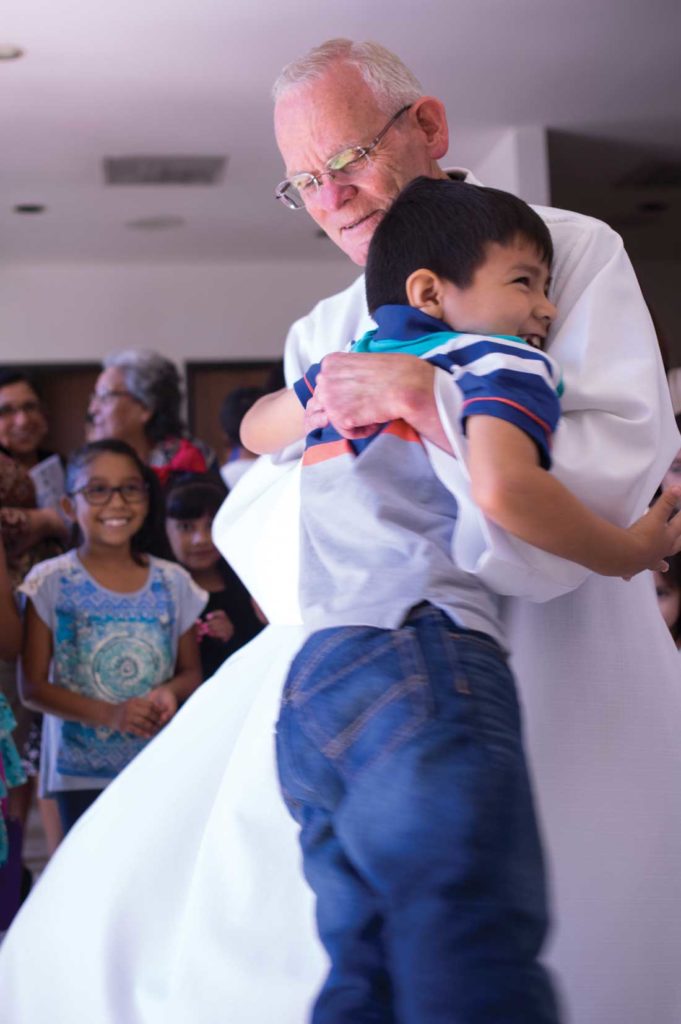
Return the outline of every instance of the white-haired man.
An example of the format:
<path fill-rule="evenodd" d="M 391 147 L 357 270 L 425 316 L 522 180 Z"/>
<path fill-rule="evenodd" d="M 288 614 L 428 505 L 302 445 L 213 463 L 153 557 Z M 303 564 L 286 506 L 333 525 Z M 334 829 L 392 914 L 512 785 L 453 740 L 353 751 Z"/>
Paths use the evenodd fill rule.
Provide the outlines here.
<path fill-rule="evenodd" d="M 603 751 L 599 741 L 615 691 L 634 705 L 644 669 L 635 657 L 631 629 L 642 639 L 641 620 L 655 614 L 652 591 L 644 580 L 628 590 L 624 584 L 570 572 L 564 564 L 515 545 L 509 563 L 503 537 L 471 567 L 500 592 L 540 599 L 567 594 L 542 606 L 512 600 L 507 607 L 509 638 L 522 688 L 529 704 L 530 746 L 556 879 L 559 940 L 557 958 L 565 979 L 567 1001 L 591 1020 L 638 1019 L 629 999 L 622 995 L 621 968 L 626 961 L 638 972 L 638 987 L 652 985 L 653 971 L 635 963 L 625 941 L 601 966 L 600 990 L 585 970 L 583 941 L 590 927 L 586 906 L 575 905 L 576 878 L 585 883 L 590 899 L 598 892 L 598 913 L 613 926 L 617 896 L 604 871 L 595 887 L 593 866 L 612 857 L 619 844 L 655 822 L 646 805 L 649 788 L 622 776 L 621 766 L 635 736 L 637 751 L 660 742 L 660 717 L 648 736 L 636 736 L 634 718 L 620 725 L 618 753 Z M 554 295 L 560 314 L 551 334 L 551 352 L 563 366 L 565 377 L 564 417 L 554 451 L 556 474 L 597 511 L 625 525 L 649 502 L 674 444 L 675 431 L 652 326 L 619 237 L 598 221 L 561 211 L 541 209 L 555 242 Z M 418 174 L 472 178 L 463 170 L 446 171 L 438 164 L 448 149 L 447 120 L 442 102 L 428 95 L 400 60 L 378 45 L 332 40 L 285 68 L 275 85 L 275 132 L 287 173 L 275 193 L 289 208 L 304 209 L 356 264 L 363 266 L 373 231 L 402 186 Z M 451 438 L 457 428 L 448 411 L 446 374 L 411 356 L 333 353 L 369 328 L 361 278 L 346 291 L 323 302 L 291 329 L 286 348 L 287 375 L 293 380 L 324 356 L 308 427 L 330 421 L 348 437 L 359 436 L 373 424 L 401 417 L 428 437 L 437 418 Z M 681 804 L 666 789 L 652 797 L 674 811 L 670 849 L 680 850 Z M 576 774 L 571 777 L 570 760 L 583 758 L 598 796 L 585 792 L 575 801 Z M 662 1020 L 671 1023 L 680 988 L 669 977 L 670 989 L 656 994 Z M 646 652 L 646 659 L 663 659 L 668 685 L 674 665 L 662 636 Z M 652 875 L 640 872 L 639 850 L 627 863 L 627 885 L 650 884 Z M 656 936 L 669 933 L 669 917 L 664 926 L 644 900 L 645 930 Z M 578 853 L 567 820 L 576 829 L 590 834 L 590 857 Z M 618 809 L 597 829 L 599 799 Z M 456 491 L 457 468 L 441 469 Z M 570 739 L 560 733 L 569 707 Z M 575 717 L 575 700 L 583 707 Z"/>

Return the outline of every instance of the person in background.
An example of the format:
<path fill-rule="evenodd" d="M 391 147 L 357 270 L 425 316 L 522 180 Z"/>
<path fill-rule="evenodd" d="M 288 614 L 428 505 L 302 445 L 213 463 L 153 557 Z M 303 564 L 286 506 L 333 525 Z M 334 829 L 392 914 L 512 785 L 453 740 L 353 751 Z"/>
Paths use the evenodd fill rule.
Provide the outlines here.
<path fill-rule="evenodd" d="M 37 508 L 35 488 L 28 466 L 37 464 L 42 453 L 39 447 L 46 427 L 43 415 L 35 409 L 37 397 L 25 376 L 12 374 L 10 382 L 0 389 L 0 425 L 6 447 L 0 453 L 0 534 L 3 542 L 9 581 L 14 592 L 34 564 L 60 553 L 67 534 L 66 524 L 55 508 Z M 18 663 L 16 656 L 0 655 L 0 688 L 7 700 L 15 720 L 14 740 L 21 758 L 24 775 L 23 782 L 14 786 L 8 797 L 9 813 L 24 829 L 35 792 L 40 756 L 41 716 L 28 710 L 20 701 L 17 686 Z M 55 803 L 48 799 L 39 799 L 38 803 L 48 854 L 52 854 L 63 836 Z M 31 873 L 24 866 L 22 886 L 24 896 L 31 887 Z M 23 422 L 25 429 L 19 430 Z"/>
<path fill-rule="evenodd" d="M 656 592 L 660 611 L 676 645 L 681 652 L 681 555 L 677 554 L 667 558 L 669 568 L 665 573 L 658 572 L 654 573 Z"/>
<path fill-rule="evenodd" d="M 65 834 L 110 782 L 175 713 L 200 682 L 200 664 L 193 625 L 207 598 L 180 566 L 150 556 L 147 549 L 157 516 L 157 498 L 154 478 L 130 446 L 112 438 L 84 445 L 68 460 L 65 512 L 78 526 L 80 541 L 77 548 L 34 567 L 19 589 L 27 599 L 21 695 L 27 706 L 45 713 L 41 759 L 41 790 L 56 797 Z"/>
<path fill-rule="evenodd" d="M 135 450 L 142 461 L 153 469 L 161 483 L 165 484 L 173 472 L 220 473 L 216 456 L 203 442 L 189 436 L 181 414 L 182 395 L 179 374 L 173 362 L 156 352 L 142 349 L 129 349 L 109 354 L 104 360 L 104 368 L 97 379 L 89 404 L 85 436 L 89 442 L 111 437 L 126 442 Z"/>
<path fill-rule="evenodd" d="M 21 785 L 27 780 L 12 735 L 17 722 L 4 695 L 0 690 L 0 932 L 6 930 L 18 908 L 20 897 L 21 871 L 12 871 L 13 865 L 7 864 L 10 853 L 8 827 L 10 815 L 8 799 L 8 790 Z M 0 657 L 7 660 L 15 659 L 20 650 L 22 630 L 20 617 L 16 605 L 7 568 L 4 545 L 0 534 Z M 15 854 L 20 860 L 20 849 Z"/>
<path fill-rule="evenodd" d="M 225 461 L 220 468 L 220 474 L 227 488 L 231 490 L 244 473 L 252 466 L 257 455 L 244 446 L 240 439 L 240 427 L 244 416 L 259 398 L 265 393 L 264 389 L 256 387 L 240 387 L 232 390 L 224 398 L 219 409 L 219 419 L 221 428 L 226 440 L 225 453 Z"/>
<path fill-rule="evenodd" d="M 681 449 L 679 449 L 663 477 L 661 484 L 662 489 L 666 489 L 672 486 L 676 486 L 681 485 Z M 677 413 L 675 417 L 677 427 L 681 432 L 681 413 Z"/>
<path fill-rule="evenodd" d="M 196 584 L 209 594 L 208 602 L 197 624 L 203 679 L 209 678 L 228 656 L 248 642 L 261 630 L 263 625 L 243 584 L 214 545 L 211 534 L 213 520 L 224 498 L 224 491 L 211 480 L 187 476 L 172 484 L 166 495 L 166 530 L 170 546 L 176 561 L 188 571 Z"/>
<path fill-rule="evenodd" d="M 0 371 L 0 450 L 28 472 L 54 453 L 42 447 L 49 430 L 41 399 L 31 376 L 21 368 L 3 367 Z M 56 539 L 59 543 L 66 540 L 67 531 L 62 518 L 55 507 L 37 508 L 33 500 L 33 507 L 22 516 L 22 548 L 29 549 L 44 540 Z"/>

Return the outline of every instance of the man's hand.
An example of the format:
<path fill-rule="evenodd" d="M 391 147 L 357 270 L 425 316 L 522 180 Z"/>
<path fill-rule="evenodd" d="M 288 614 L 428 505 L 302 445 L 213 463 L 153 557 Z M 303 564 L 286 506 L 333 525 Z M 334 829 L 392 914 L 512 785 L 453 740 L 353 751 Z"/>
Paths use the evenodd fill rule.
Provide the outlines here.
<path fill-rule="evenodd" d="M 419 433 L 449 451 L 449 447 L 437 414 L 433 391 L 435 368 L 428 362 L 412 355 L 365 353 L 331 353 L 324 358 L 321 371 L 317 378 L 315 397 L 328 418 L 341 435 L 351 439 L 368 436 L 381 424 L 396 419 L 404 419 Z"/>

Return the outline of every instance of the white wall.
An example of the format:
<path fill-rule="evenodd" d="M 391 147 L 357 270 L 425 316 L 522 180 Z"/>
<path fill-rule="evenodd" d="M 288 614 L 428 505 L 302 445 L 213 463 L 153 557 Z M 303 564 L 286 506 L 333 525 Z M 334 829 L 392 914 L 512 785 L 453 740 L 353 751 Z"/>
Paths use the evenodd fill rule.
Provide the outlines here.
<path fill-rule="evenodd" d="M 97 361 L 109 350 L 127 346 L 155 348 L 179 362 L 189 359 L 275 358 L 281 355 L 288 326 L 321 299 L 349 285 L 359 271 L 340 254 L 337 258 L 316 262 L 213 264 L 9 264 L 0 266 L 0 361 L 7 363 Z M 457 160 L 471 167 L 483 183 L 510 190 L 534 203 L 549 203 L 549 184 L 544 129 L 537 127 L 513 127 L 470 134 L 465 148 L 457 152 Z"/>
<path fill-rule="evenodd" d="M 470 168 L 483 184 L 511 192 L 528 202 L 538 205 L 550 205 L 550 186 L 546 132 L 543 127 L 529 125 L 500 128 L 496 130 L 487 129 L 477 132 L 468 132 L 462 145 L 458 147 L 455 133 L 452 142 L 452 151 L 456 156 L 455 162 Z"/>
<path fill-rule="evenodd" d="M 321 298 L 345 287 L 358 275 L 358 268 L 342 258 L 316 263 L 201 264 L 185 265 L 7 265 L 0 267 L 0 360 L 5 363 L 97 361 L 109 350 L 127 346 L 155 348 L 179 362 L 190 359 L 271 358 L 281 356 L 287 328 Z"/>

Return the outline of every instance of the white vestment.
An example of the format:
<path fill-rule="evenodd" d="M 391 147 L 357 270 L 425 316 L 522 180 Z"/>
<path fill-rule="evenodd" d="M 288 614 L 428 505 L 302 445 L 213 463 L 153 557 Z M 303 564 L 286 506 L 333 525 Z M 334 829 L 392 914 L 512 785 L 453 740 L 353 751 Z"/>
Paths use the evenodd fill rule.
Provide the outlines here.
<path fill-rule="evenodd" d="M 277 792 L 272 735 L 283 678 L 303 634 L 297 618 L 297 460 L 261 459 L 228 498 L 215 524 L 216 539 L 274 623 L 226 663 L 77 824 L 20 913 L 0 950 L 0 1022 L 8 1024 L 302 1024 L 326 967 L 314 933 L 312 899 L 301 877 L 295 831 Z M 565 1019 L 576 1024 L 677 1024 L 681 1019 L 681 699 L 677 652 L 657 610 L 650 573 L 628 582 L 598 577 L 500 538 L 478 521 L 481 538 L 471 568 L 507 592 L 539 597 L 546 603 L 508 599 L 507 622 L 525 715 L 526 738 L 549 860 L 554 922 L 547 953 L 566 1007 Z M 541 211 L 550 223 L 556 248 L 554 298 L 560 312 L 549 347 L 565 373 L 564 416 L 554 446 L 555 472 L 589 505 L 622 524 L 641 513 L 679 445 L 652 326 L 618 236 L 596 221 L 557 211 Z M 369 327 L 361 280 L 292 327 L 286 354 L 288 380 Z M 444 456 L 436 469 L 461 494 L 462 469 Z M 456 445 L 463 444 L 449 415 L 439 378 L 437 399 Z M 467 511 L 473 537 L 477 512 Z"/>

